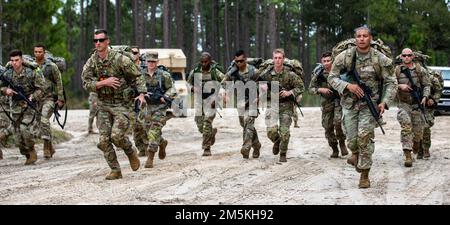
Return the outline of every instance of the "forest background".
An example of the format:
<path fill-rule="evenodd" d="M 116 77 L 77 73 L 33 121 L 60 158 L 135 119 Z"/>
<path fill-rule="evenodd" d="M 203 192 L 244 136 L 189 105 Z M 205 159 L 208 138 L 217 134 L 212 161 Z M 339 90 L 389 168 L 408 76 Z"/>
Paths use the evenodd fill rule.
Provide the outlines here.
<path fill-rule="evenodd" d="M 271 51 L 277 47 L 285 48 L 288 58 L 299 59 L 303 64 L 305 71 L 305 85 L 309 84 L 311 71 L 319 60 L 322 52 L 329 50 L 339 41 L 352 37 L 354 28 L 365 24 L 373 30 L 375 37 L 381 39 L 392 48 L 394 55 L 398 55 L 402 48 L 409 47 L 415 50 L 419 50 L 431 56 L 429 65 L 440 66 L 450 66 L 450 0 L 444 0 L 285 0 L 121 0 L 0 0 L 0 64 L 5 65 L 8 60 L 8 52 L 13 49 L 20 49 L 26 54 L 32 54 L 32 48 L 37 43 L 43 43 L 53 54 L 67 59 L 69 69 L 62 74 L 68 96 L 70 108 L 87 108 L 87 92 L 83 90 L 80 75 L 84 64 L 93 48 L 92 38 L 94 29 L 105 28 L 109 31 L 112 44 L 129 45 L 136 45 L 142 48 L 181 48 L 187 56 L 187 73 L 198 60 L 201 51 L 209 51 L 215 60 L 226 68 L 232 59 L 236 50 L 243 49 L 252 57 L 271 58 Z M 303 103 L 307 106 L 318 106 L 318 98 L 306 95 Z"/>

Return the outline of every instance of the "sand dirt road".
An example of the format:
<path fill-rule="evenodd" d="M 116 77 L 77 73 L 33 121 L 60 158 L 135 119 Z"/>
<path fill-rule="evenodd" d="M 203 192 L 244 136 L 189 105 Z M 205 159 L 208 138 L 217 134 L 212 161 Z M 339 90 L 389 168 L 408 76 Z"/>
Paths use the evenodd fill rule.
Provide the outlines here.
<path fill-rule="evenodd" d="M 450 126 L 450 117 L 438 117 L 433 132 L 432 158 L 415 162 L 413 168 L 404 168 L 401 148 L 399 125 L 395 118 L 397 108 L 390 110 L 385 116 L 385 124 L 386 136 L 376 129 L 376 149 L 374 155 L 374 164 L 370 175 L 373 188 L 362 190 L 357 188 L 359 176 L 346 162 L 345 158 L 329 159 L 331 151 L 327 145 L 320 122 L 320 108 L 303 108 L 305 116 L 299 120 L 301 128 L 292 128 L 287 163 L 279 164 L 277 156 L 272 155 L 271 150 L 272 146 L 265 133 L 264 121 L 262 115 L 257 119 L 256 125 L 263 147 L 260 159 L 244 160 L 239 152 L 242 140 L 242 130 L 239 125 L 235 110 L 222 111 L 224 118 L 216 117 L 214 124 L 219 130 L 212 157 L 201 157 L 201 137 L 197 130 L 192 117 L 171 119 L 163 130 L 165 138 L 170 142 L 167 148 L 167 158 L 163 160 L 156 159 L 154 169 L 142 168 L 135 172 L 131 171 L 127 158 L 123 152 L 118 153 L 124 179 L 108 182 L 104 178 L 109 171 L 101 153 L 96 146 L 98 135 L 86 136 L 88 110 L 69 110 L 70 116 L 66 130 L 75 137 L 68 142 L 56 145 L 57 152 L 52 160 L 44 160 L 42 154 L 42 144 L 37 146 L 39 158 L 35 166 L 23 166 L 24 157 L 20 155 L 17 148 L 4 149 L 4 159 L 0 161 L 0 204 L 450 204 L 450 138 L 448 130 Z M 145 158 L 141 158 L 141 166 L 145 163 Z"/>

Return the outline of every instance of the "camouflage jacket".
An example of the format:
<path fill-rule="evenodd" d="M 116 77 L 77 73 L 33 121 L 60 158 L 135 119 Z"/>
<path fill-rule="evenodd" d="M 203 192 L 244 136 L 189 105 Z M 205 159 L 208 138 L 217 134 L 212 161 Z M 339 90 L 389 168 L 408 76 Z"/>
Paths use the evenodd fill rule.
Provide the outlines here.
<path fill-rule="evenodd" d="M 332 88 L 338 91 L 341 96 L 341 104 L 345 109 L 350 109 L 356 106 L 356 104 L 366 104 L 363 99 L 359 99 L 356 95 L 352 93 L 346 88 L 348 84 L 354 84 L 357 82 L 351 77 L 340 75 L 351 70 L 352 59 L 355 53 L 356 55 L 356 69 L 360 77 L 361 81 L 365 83 L 372 91 L 372 101 L 375 103 L 385 103 L 388 108 L 391 105 L 396 96 L 398 84 L 397 80 L 394 74 L 393 61 L 378 51 L 372 48 L 370 50 L 366 55 L 362 55 L 356 52 L 356 47 L 352 47 L 340 53 L 334 60 L 330 74 L 327 79 Z"/>
<path fill-rule="evenodd" d="M 44 63 L 37 68 L 41 71 L 44 76 L 46 84 L 46 88 L 42 91 L 44 91 L 44 98 L 53 98 L 53 95 L 56 95 L 59 100 L 64 100 L 63 93 L 63 86 L 62 81 L 61 74 L 56 64 L 47 59 L 45 59 Z"/>
<path fill-rule="evenodd" d="M 155 90 L 156 89 L 160 89 L 160 90 L 165 93 L 162 93 L 168 97 L 172 98 L 176 97 L 176 91 L 174 87 L 173 82 L 171 75 L 167 72 L 160 69 L 157 69 L 153 75 L 151 76 L 148 72 L 148 70 L 144 70 L 142 71 L 143 77 L 145 80 L 147 91 Z M 160 97 L 156 97 L 156 101 L 152 102 L 152 101 L 148 102 L 147 101 L 148 105 L 155 104 L 163 104 L 159 101 Z"/>
<path fill-rule="evenodd" d="M 440 100 L 442 93 L 444 81 L 441 73 L 440 72 L 429 69 L 429 74 L 431 86 L 430 94 L 430 98 L 434 100 L 436 103 Z"/>
<path fill-rule="evenodd" d="M 332 102 L 337 99 L 339 99 L 339 94 L 328 84 L 327 79 L 329 75 L 329 73 L 328 72 L 324 70 L 322 75 L 317 74 L 313 72 L 314 73 L 310 76 L 312 77 L 309 85 L 309 91 L 311 94 L 320 95 L 321 97 L 321 101 L 322 105 L 327 102 Z M 329 96 L 321 94 L 318 91 L 319 88 L 327 88 L 333 91 L 333 95 Z M 324 81 L 321 77 L 319 76 L 323 76 Z"/>
<path fill-rule="evenodd" d="M 43 90 L 45 87 L 45 83 L 43 75 L 39 70 L 33 70 L 32 68 L 24 66 L 22 71 L 18 74 L 11 68 L 7 69 L 2 75 L 8 79 L 15 85 L 22 88 L 24 92 L 23 94 L 27 97 L 32 96 L 32 101 L 40 101 L 42 98 L 44 93 Z M 13 113 L 20 113 L 24 108 L 28 107 L 25 101 L 19 99 L 13 95 L 12 100 L 12 107 Z M 8 87 L 4 81 L 0 80 L 0 86 L 1 94 L 5 96 L 5 92 Z"/>
<path fill-rule="evenodd" d="M 267 81 L 267 82 L 278 81 L 280 86 L 280 92 L 282 89 L 293 92 L 294 99 L 298 99 L 298 98 L 304 91 L 304 85 L 301 77 L 296 74 L 290 67 L 284 66 L 282 73 L 276 73 L 273 69 L 267 72 L 262 73 L 263 71 L 258 70 L 257 75 L 259 78 L 259 80 Z M 292 106 L 294 103 L 286 99 L 279 99 L 280 104 L 289 104 Z"/>
<path fill-rule="evenodd" d="M 103 60 L 102 60 L 95 51 L 84 65 L 82 74 L 83 86 L 88 92 L 96 92 L 98 95 L 99 104 L 105 103 L 115 105 L 128 105 L 135 95 L 135 90 L 139 93 L 146 93 L 146 89 L 144 81 L 141 77 L 141 74 L 138 68 L 130 58 L 109 48 L 107 57 Z M 116 90 L 111 87 L 104 87 L 97 89 L 96 86 L 97 82 L 101 81 L 110 77 L 115 77 L 120 80 L 121 84 Z"/>
<path fill-rule="evenodd" d="M 409 69 L 412 79 L 414 83 L 417 87 L 421 88 L 422 92 L 421 94 L 425 97 L 430 97 L 430 78 L 427 70 L 420 66 L 415 63 L 413 69 Z M 412 85 L 409 80 L 407 76 L 403 73 L 401 71 L 408 68 L 402 65 L 398 65 L 395 69 L 395 74 L 399 84 L 406 84 L 411 87 Z M 398 89 L 397 95 L 398 101 L 409 104 L 413 104 L 413 100 L 410 92 L 404 92 Z"/>

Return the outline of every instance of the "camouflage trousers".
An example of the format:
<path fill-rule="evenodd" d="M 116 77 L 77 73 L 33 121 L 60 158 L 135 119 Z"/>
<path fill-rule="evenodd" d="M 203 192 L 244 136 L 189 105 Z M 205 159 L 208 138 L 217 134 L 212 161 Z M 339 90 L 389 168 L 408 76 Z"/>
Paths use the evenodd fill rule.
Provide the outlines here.
<path fill-rule="evenodd" d="M 325 101 L 322 105 L 321 109 L 322 111 L 322 126 L 325 130 L 325 136 L 328 141 L 329 146 L 332 147 L 337 145 L 338 141 L 345 141 L 346 137 L 342 129 L 342 108 L 340 105 L 339 101 Z"/>
<path fill-rule="evenodd" d="M 35 144 L 34 139 L 36 135 L 39 131 L 36 128 L 37 121 L 35 116 L 35 112 L 28 108 L 26 111 L 20 114 L 13 114 L 12 119 L 16 122 L 13 129 L 15 141 L 16 141 L 16 145 L 19 149 L 21 154 L 24 155 L 30 154 L 28 153 L 33 150 Z"/>
<path fill-rule="evenodd" d="M 157 152 L 159 147 L 164 139 L 162 136 L 162 130 L 165 125 L 167 120 L 165 114 L 166 116 L 166 109 L 156 109 L 152 106 L 147 106 L 147 110 L 144 113 L 144 127 L 147 132 L 146 133 L 146 137 L 148 145 L 148 150 L 153 152 Z"/>
<path fill-rule="evenodd" d="M 397 119 L 401 126 L 401 141 L 403 150 L 412 150 L 414 142 L 418 143 L 422 140 L 424 123 L 421 113 L 422 112 L 418 109 L 413 108 L 410 104 L 399 102 L 398 105 Z"/>
<path fill-rule="evenodd" d="M 297 124 L 298 122 L 298 117 L 297 106 L 294 105 L 293 114 L 292 118 L 293 118 L 294 123 Z"/>
<path fill-rule="evenodd" d="M 40 131 L 40 135 L 43 140 L 51 141 L 52 140 L 51 129 L 50 118 L 53 114 L 53 113 L 55 106 L 55 102 L 51 99 L 45 99 L 41 102 L 40 107 L 41 105 L 40 109 L 41 115 L 37 117 L 38 119 Z"/>
<path fill-rule="evenodd" d="M 239 120 L 240 124 L 243 129 L 243 142 L 242 149 L 250 150 L 251 148 L 252 147 L 260 145 L 257 132 L 254 126 L 254 122 L 257 117 L 251 116 L 239 116 Z"/>
<path fill-rule="evenodd" d="M 195 120 L 197 127 L 199 132 L 203 134 L 202 149 L 208 149 L 212 146 L 214 137 L 213 134 L 213 121 L 216 115 L 215 113 L 211 113 L 207 115 L 203 114 L 202 116 L 195 116 L 194 120 Z"/>
<path fill-rule="evenodd" d="M 97 146 L 104 154 L 104 157 L 112 171 L 117 172 L 121 170 L 113 144 L 118 148 L 122 148 L 127 155 L 132 154 L 134 150 L 131 142 L 126 134 L 126 132 L 130 125 L 129 112 L 129 108 L 125 106 L 109 105 L 99 105 L 99 108 L 97 118 L 97 122 L 100 134 L 99 138 L 99 142 Z"/>
<path fill-rule="evenodd" d="M 374 131 L 376 125 L 376 121 L 372 116 L 368 107 L 360 103 L 361 104 L 352 109 L 343 108 L 343 119 L 344 131 L 346 135 L 347 139 L 347 147 L 351 150 L 353 154 L 359 153 L 358 163 L 357 167 L 360 169 L 370 169 L 372 164 L 372 155 L 374 152 L 375 147 L 374 144 L 374 140 L 375 136 Z"/>
<path fill-rule="evenodd" d="M 426 109 L 426 117 L 430 124 L 424 123 L 423 134 L 422 144 L 422 148 L 425 149 L 429 150 L 431 146 L 431 127 L 433 127 L 435 122 L 435 117 L 434 115 L 435 109 Z"/>
<path fill-rule="evenodd" d="M 287 153 L 290 136 L 290 127 L 292 123 L 293 109 L 292 103 L 279 103 L 279 109 L 271 108 L 266 109 L 265 121 L 267 129 L 267 137 L 274 143 L 280 140 L 280 153 L 283 154 Z"/>
<path fill-rule="evenodd" d="M 97 116 L 98 112 L 97 106 L 95 106 L 92 104 L 90 104 L 89 107 L 89 115 L 88 126 L 88 130 L 91 131 L 93 130 L 93 122 L 95 117 Z"/>
<path fill-rule="evenodd" d="M 12 133 L 12 128 L 11 123 L 9 119 L 5 113 L 6 112 L 1 111 L 0 114 L 0 137 L 1 137 L 5 140 L 0 139 L 0 143 L 1 143 L 7 139 L 7 137 L 11 135 Z M 4 105 L 5 109 L 7 108 Z"/>

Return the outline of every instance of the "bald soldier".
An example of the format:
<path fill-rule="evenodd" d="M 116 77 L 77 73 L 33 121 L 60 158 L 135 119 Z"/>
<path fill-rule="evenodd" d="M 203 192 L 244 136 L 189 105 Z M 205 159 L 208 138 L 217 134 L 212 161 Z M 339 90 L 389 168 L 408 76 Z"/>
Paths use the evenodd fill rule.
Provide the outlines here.
<path fill-rule="evenodd" d="M 425 107 L 427 100 L 430 96 L 430 78 L 427 70 L 419 65 L 413 62 L 414 58 L 413 51 L 408 48 L 403 49 L 401 54 L 402 64 L 397 66 L 395 69 L 395 74 L 398 81 L 398 91 L 397 95 L 398 101 L 398 108 L 397 119 L 401 127 L 401 141 L 403 152 L 405 156 L 404 167 L 410 167 L 413 165 L 413 161 L 411 153 L 413 150 L 416 155 L 420 148 L 420 144 L 423 137 L 423 130 L 425 123 L 425 118 L 420 109 L 420 107 Z M 421 99 L 415 99 L 413 95 L 415 90 Z"/>

